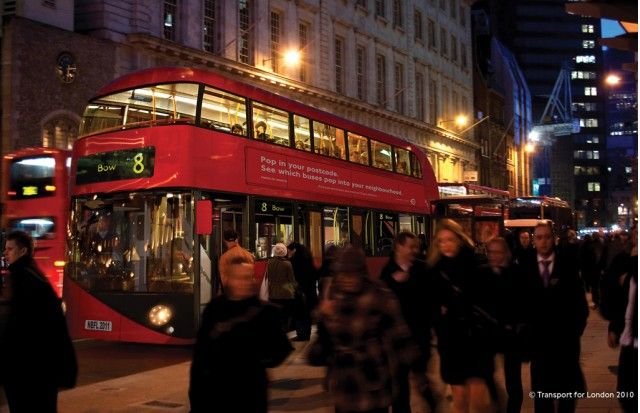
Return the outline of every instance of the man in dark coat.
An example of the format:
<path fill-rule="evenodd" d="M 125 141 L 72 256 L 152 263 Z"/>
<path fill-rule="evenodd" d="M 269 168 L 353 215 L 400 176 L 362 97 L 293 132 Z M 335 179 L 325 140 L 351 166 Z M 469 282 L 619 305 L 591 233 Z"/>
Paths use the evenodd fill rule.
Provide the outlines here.
<path fill-rule="evenodd" d="M 14 231 L 7 236 L 4 255 L 9 265 L 9 308 L 4 332 L 0 340 L 0 381 L 4 386 L 10 411 L 14 413 L 26 412 L 53 413 L 57 412 L 57 396 L 59 388 L 69 388 L 74 386 L 77 378 L 77 359 L 68 332 L 60 300 L 47 279 L 38 268 L 33 257 L 33 239 L 23 231 Z"/>
<path fill-rule="evenodd" d="M 283 362 L 293 349 L 285 333 L 281 328 L 279 311 L 276 306 L 260 301 L 257 295 L 257 288 L 252 260 L 240 255 L 229 260 L 227 268 L 224 295 L 216 297 L 208 303 L 203 313 L 201 325 L 198 331 L 190 374 L 189 396 L 192 413 L 210 412 L 214 411 L 229 412 L 266 413 L 268 400 L 268 380 L 266 368 L 276 366 Z"/>
<path fill-rule="evenodd" d="M 555 249 L 553 230 L 548 224 L 539 224 L 534 231 L 534 244 L 537 252 L 522 264 L 523 271 L 527 271 L 531 282 L 529 289 L 532 301 L 536 306 L 533 314 L 532 327 L 531 381 L 535 399 L 534 406 L 536 413 L 556 412 L 562 412 L 574 412 L 576 404 L 575 392 L 585 392 L 585 383 L 580 364 L 580 339 L 585 328 L 589 311 L 583 286 L 579 278 L 577 263 Z"/>
<path fill-rule="evenodd" d="M 398 234 L 394 240 L 393 247 L 393 252 L 381 273 L 380 278 L 395 294 L 399 302 L 403 316 L 419 349 L 420 356 L 417 362 L 411 368 L 418 382 L 418 386 L 423 396 L 430 405 L 432 411 L 437 405 L 426 380 L 426 370 L 430 355 L 433 306 L 434 300 L 429 297 L 433 292 L 433 283 L 429 282 L 430 273 L 427 273 L 426 263 L 416 258 L 419 252 L 419 240 L 413 233 L 404 231 Z M 398 395 L 392 406 L 392 413 L 411 413 L 410 402 L 409 369 L 407 369 L 398 374 Z"/>

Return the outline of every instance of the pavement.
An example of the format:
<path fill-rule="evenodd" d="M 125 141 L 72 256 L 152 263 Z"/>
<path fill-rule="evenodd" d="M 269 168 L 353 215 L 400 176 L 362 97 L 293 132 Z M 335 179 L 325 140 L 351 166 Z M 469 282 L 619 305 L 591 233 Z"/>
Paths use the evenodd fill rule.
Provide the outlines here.
<path fill-rule="evenodd" d="M 128 413 L 189 412 L 189 405 L 187 396 L 189 361 L 166 367 L 82 386 L 61 392 L 59 396 L 59 413 Z M 294 342 L 295 351 L 280 367 L 270 370 L 270 413 L 296 412 L 329 413 L 334 411 L 330 396 L 323 389 L 324 368 L 307 366 L 304 358 L 307 342 Z M 622 412 L 615 396 L 618 350 L 608 348 L 606 343 L 607 323 L 596 311 L 592 310 L 582 340 L 582 365 L 586 377 L 589 396 L 578 401 L 577 413 L 613 413 Z M 438 379 L 438 360 L 436 355 L 429 367 L 429 377 L 432 381 L 433 387 L 441 401 L 436 413 L 449 413 L 451 400 L 447 396 L 450 392 L 447 386 Z M 522 412 L 533 412 L 533 399 L 528 396 L 530 391 L 529 368 L 526 363 L 523 367 L 524 392 L 525 398 Z M 412 400 L 413 413 L 427 413 L 429 408 L 418 398 Z M 8 413 L 7 405 L 0 407 L 0 413 Z M 497 375 L 496 380 L 500 383 L 501 377 Z"/>

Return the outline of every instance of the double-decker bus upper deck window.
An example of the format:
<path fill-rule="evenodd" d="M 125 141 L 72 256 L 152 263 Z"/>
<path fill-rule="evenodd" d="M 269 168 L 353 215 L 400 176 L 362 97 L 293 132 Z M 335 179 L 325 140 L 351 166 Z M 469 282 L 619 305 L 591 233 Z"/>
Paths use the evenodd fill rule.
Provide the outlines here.
<path fill-rule="evenodd" d="M 24 199 L 51 196 L 55 194 L 56 189 L 54 179 L 56 160 L 52 157 L 43 157 L 23 158 L 12 161 L 10 168 L 9 199 Z"/>
<path fill-rule="evenodd" d="M 287 112 L 254 101 L 252 109 L 254 133 L 253 138 L 259 140 L 284 146 L 290 146 L 289 131 L 289 117 Z"/>
<path fill-rule="evenodd" d="M 423 176 L 422 168 L 416 156 L 413 152 L 410 152 L 411 166 L 411 175 L 414 177 L 418 178 L 422 178 Z"/>
<path fill-rule="evenodd" d="M 391 171 L 392 169 L 392 149 L 391 145 L 374 140 L 371 140 L 372 164 L 374 167 Z"/>
<path fill-rule="evenodd" d="M 213 88 L 205 87 L 202 104 L 201 115 L 201 125 L 212 129 L 219 130 L 245 136 L 247 136 L 247 122 L 246 101 L 244 98 Z"/>
<path fill-rule="evenodd" d="M 369 165 L 369 146 L 367 138 L 353 133 L 348 131 L 348 133 L 349 160 L 352 162 L 361 164 L 365 165 Z"/>
<path fill-rule="evenodd" d="M 300 150 L 311 151 L 311 131 L 310 122 L 307 118 L 297 115 L 293 115 L 294 130 L 295 148 Z"/>
<path fill-rule="evenodd" d="M 410 152 L 407 150 L 402 148 L 394 147 L 395 164 L 396 172 L 405 175 L 411 175 L 410 164 L 411 164 L 410 159 Z"/>
<path fill-rule="evenodd" d="M 120 127 L 129 127 L 148 126 L 154 124 L 194 123 L 196 115 L 196 109 L 198 85 L 189 83 L 172 83 L 152 86 L 125 91 L 106 96 L 90 103 L 85 110 L 81 127 L 80 134 L 84 135 Z"/>
<path fill-rule="evenodd" d="M 346 159 L 345 142 L 344 131 L 323 123 L 315 121 L 313 123 L 314 151 L 319 154 L 340 159 Z"/>

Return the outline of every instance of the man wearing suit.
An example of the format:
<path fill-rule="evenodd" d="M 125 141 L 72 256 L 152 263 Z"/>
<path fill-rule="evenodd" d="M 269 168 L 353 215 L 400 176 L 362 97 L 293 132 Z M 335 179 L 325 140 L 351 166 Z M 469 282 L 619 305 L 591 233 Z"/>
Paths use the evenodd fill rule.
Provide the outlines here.
<path fill-rule="evenodd" d="M 571 413 L 575 411 L 576 403 L 576 392 L 585 392 L 585 383 L 580 364 L 580 341 L 589 312 L 584 289 L 579 278 L 577 263 L 570 257 L 555 248 L 554 235 L 551 227 L 546 224 L 539 224 L 534 231 L 534 239 L 535 253 L 529 255 L 523 266 L 523 270 L 528 272 L 531 285 L 529 289 L 532 295 L 532 301 L 536 306 L 533 311 L 532 331 L 531 378 L 535 413 Z"/>

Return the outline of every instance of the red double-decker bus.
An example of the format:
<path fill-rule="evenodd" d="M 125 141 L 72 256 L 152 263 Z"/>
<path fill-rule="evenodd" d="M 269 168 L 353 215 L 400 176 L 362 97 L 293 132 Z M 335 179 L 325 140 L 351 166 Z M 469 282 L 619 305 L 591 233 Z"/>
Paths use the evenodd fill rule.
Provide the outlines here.
<path fill-rule="evenodd" d="M 39 147 L 22 149 L 5 155 L 3 162 L 3 182 L 5 206 L 2 227 L 8 232 L 15 230 L 24 230 L 34 238 L 35 244 L 34 257 L 59 296 L 62 296 L 63 272 L 65 261 L 66 225 L 69 208 L 68 180 L 71 151 Z"/>
<path fill-rule="evenodd" d="M 241 236 L 241 244 L 257 257 L 256 278 L 260 278 L 275 243 L 297 241 L 308 246 L 318 261 L 328 245 L 356 244 L 366 249 L 372 273 L 376 273 L 390 251 L 394 235 L 402 229 L 427 234 L 429 203 L 439 195 L 433 171 L 421 150 L 407 142 L 300 103 L 217 74 L 189 68 L 157 68 L 126 75 L 103 88 L 87 106 L 73 154 L 69 262 L 66 268 L 65 295 L 71 332 L 76 337 L 90 337 L 109 340 L 178 344 L 192 342 L 202 307 L 211 299 L 216 257 L 221 253 L 222 232 L 234 228 Z"/>

